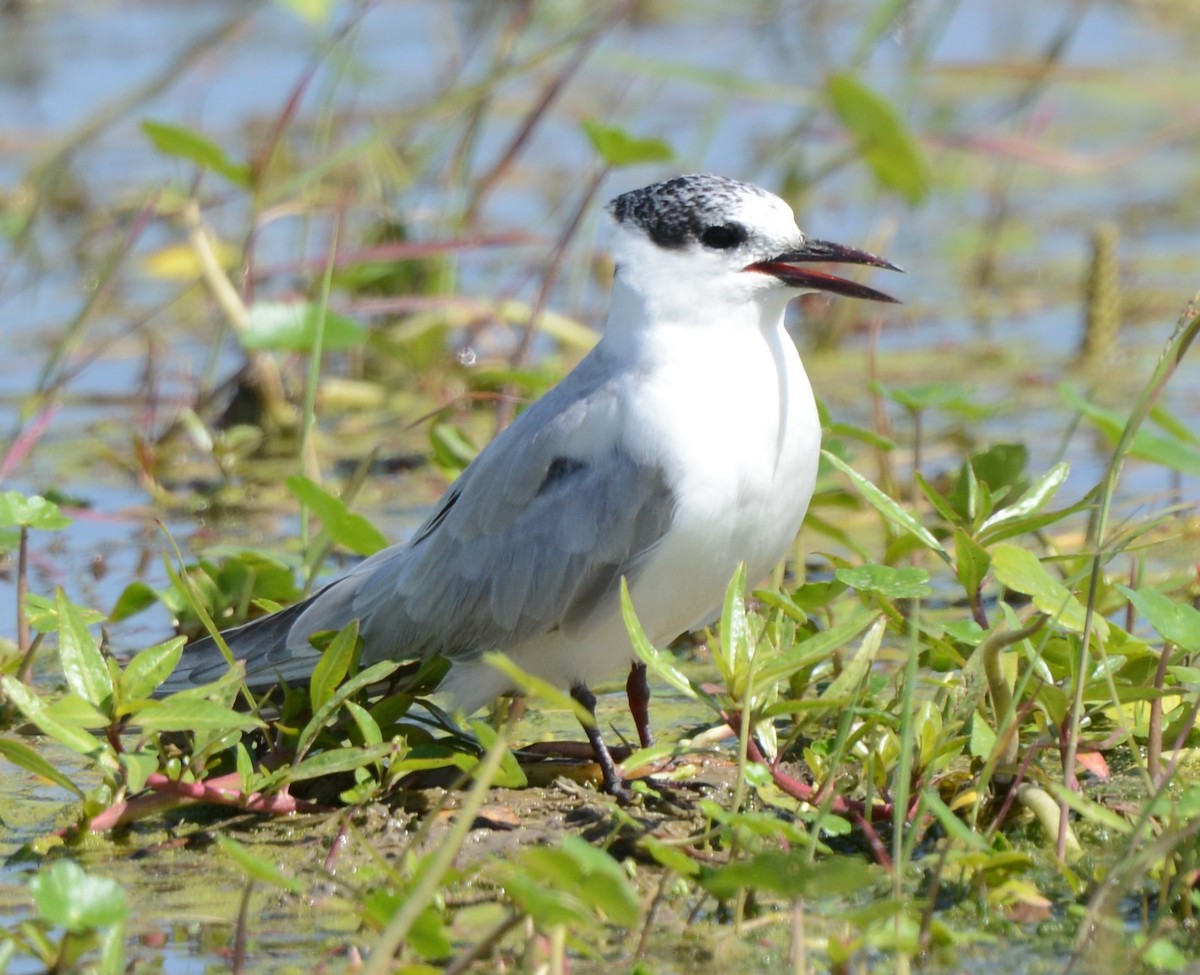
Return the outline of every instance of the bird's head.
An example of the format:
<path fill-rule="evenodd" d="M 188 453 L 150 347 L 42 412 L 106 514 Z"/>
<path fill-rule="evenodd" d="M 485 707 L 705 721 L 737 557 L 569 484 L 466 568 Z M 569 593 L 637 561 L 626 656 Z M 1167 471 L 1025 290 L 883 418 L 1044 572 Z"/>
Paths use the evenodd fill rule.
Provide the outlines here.
<path fill-rule="evenodd" d="M 890 303 L 897 300 L 867 286 L 812 268 L 812 264 L 856 264 L 901 270 L 886 260 L 854 248 L 806 237 L 797 227 L 792 209 L 780 198 L 756 186 L 714 175 L 685 175 L 620 195 L 605 208 L 617 226 L 612 249 L 621 281 L 650 302 L 693 306 L 736 304 L 754 300 L 781 305 L 800 293 L 820 291 Z"/>

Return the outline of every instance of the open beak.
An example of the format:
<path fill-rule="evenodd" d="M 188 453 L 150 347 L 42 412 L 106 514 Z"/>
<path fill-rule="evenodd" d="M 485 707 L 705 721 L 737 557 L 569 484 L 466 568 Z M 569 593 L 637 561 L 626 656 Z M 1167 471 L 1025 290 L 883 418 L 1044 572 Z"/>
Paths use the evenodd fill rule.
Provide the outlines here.
<path fill-rule="evenodd" d="M 897 299 L 859 283 L 826 272 L 794 266 L 798 264 L 820 263 L 865 265 L 902 272 L 901 268 L 882 258 L 858 249 L 822 240 L 806 239 L 801 247 L 778 255 L 768 260 L 750 265 L 745 269 L 770 274 L 791 287 L 815 291 L 823 291 L 851 297 L 890 303 L 900 303 Z"/>

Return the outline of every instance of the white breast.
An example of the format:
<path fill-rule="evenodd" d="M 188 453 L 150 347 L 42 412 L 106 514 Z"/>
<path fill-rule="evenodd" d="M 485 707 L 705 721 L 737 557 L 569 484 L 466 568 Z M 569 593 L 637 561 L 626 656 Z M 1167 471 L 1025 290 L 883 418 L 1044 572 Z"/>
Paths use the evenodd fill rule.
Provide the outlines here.
<path fill-rule="evenodd" d="M 790 337 L 781 327 L 756 334 L 703 333 L 666 364 L 647 386 L 653 393 L 638 397 L 632 430 L 639 431 L 647 450 L 655 443 L 677 495 L 677 513 L 670 531 L 636 580 L 631 593 L 641 621 L 651 638 L 661 643 L 708 621 L 716 614 L 737 564 L 744 562 L 751 585 L 761 580 L 786 553 L 795 538 L 812 495 L 819 458 L 820 426 L 809 381 Z"/>

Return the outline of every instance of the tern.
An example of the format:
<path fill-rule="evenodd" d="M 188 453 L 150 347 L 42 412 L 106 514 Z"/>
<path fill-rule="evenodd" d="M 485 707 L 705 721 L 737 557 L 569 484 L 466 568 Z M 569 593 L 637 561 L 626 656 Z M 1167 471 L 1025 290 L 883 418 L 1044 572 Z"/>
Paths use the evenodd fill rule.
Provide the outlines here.
<path fill-rule="evenodd" d="M 501 650 L 525 671 L 565 688 L 594 717 L 596 700 L 588 686 L 629 669 L 627 696 L 641 746 L 651 745 L 646 668 L 633 653 L 619 604 L 622 578 L 647 637 L 660 646 L 716 618 L 730 579 L 742 563 L 751 582 L 764 578 L 789 551 L 804 519 L 818 471 L 821 425 L 808 377 L 784 321 L 788 301 L 816 290 L 885 303 L 895 298 L 810 265 L 847 264 L 901 270 L 869 252 L 805 236 L 784 200 L 757 186 L 714 175 L 685 175 L 619 195 L 605 207 L 613 223 L 614 282 L 608 323 L 596 346 L 563 380 L 518 416 L 464 470 L 409 541 L 384 549 L 301 602 L 223 634 L 253 689 L 307 680 L 320 657 L 309 636 L 359 621 L 362 663 L 443 655 L 451 665 L 440 687 L 452 705 L 469 714 L 512 688 L 507 677 L 481 659 L 486 651 Z M 225 673 L 227 662 L 211 637 L 188 647 L 166 691 L 207 683 Z M 594 720 L 585 727 L 608 793 L 629 795 Z"/>

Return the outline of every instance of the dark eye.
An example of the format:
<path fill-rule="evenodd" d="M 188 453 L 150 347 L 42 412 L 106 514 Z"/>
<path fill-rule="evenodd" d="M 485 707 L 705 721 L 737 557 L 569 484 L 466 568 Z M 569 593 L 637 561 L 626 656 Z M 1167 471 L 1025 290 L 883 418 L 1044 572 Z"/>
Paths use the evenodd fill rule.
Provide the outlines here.
<path fill-rule="evenodd" d="M 700 239 L 705 246 L 717 249 L 728 249 L 738 246 L 746 240 L 746 233 L 743 228 L 735 224 L 710 226 L 702 232 Z"/>

